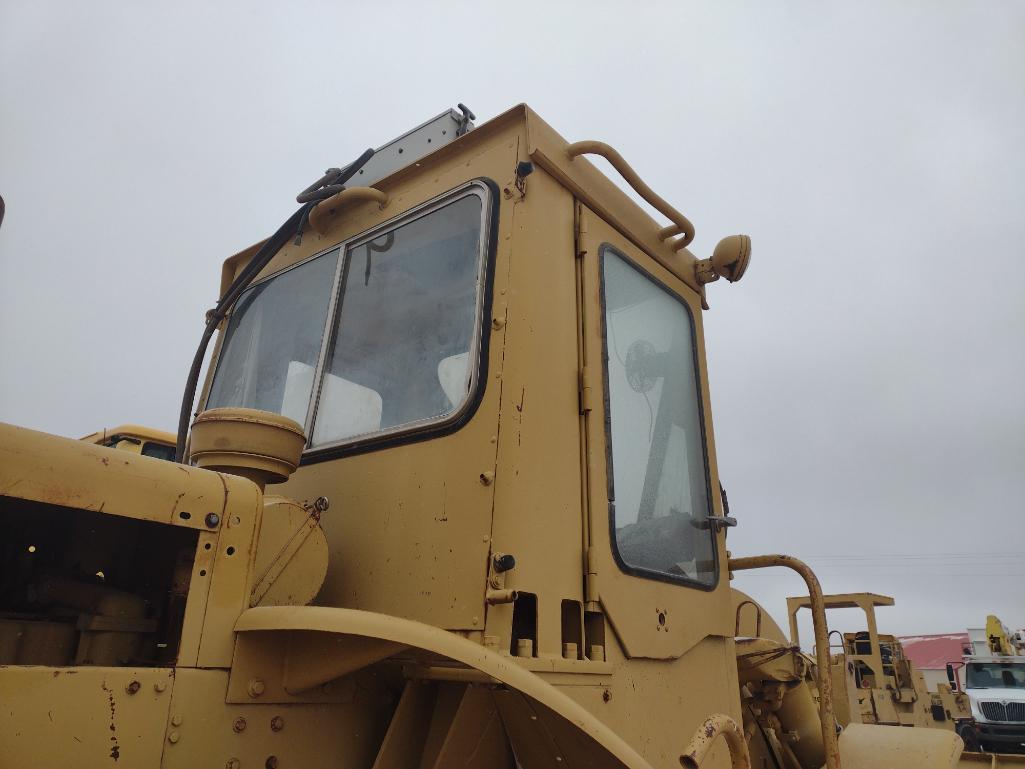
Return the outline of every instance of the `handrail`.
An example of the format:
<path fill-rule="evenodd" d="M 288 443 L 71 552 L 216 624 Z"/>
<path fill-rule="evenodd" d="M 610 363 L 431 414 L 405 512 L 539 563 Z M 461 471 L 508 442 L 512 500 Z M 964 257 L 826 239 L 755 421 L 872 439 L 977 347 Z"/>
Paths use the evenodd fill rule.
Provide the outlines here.
<path fill-rule="evenodd" d="M 642 198 L 673 222 L 671 226 L 660 229 L 658 235 L 661 240 L 668 241 L 674 236 L 682 234 L 682 237 L 669 243 L 670 247 L 675 251 L 679 251 L 691 243 L 695 234 L 694 227 L 687 217 L 678 211 L 650 188 L 616 150 L 604 142 L 585 140 L 567 145 L 566 152 L 571 161 L 581 154 L 595 154 L 605 158 Z"/>
<path fill-rule="evenodd" d="M 736 609 L 735 626 L 735 636 L 740 636 L 741 611 L 745 605 L 749 605 L 754 606 L 756 613 L 756 623 L 755 636 L 759 638 L 761 634 L 762 616 L 761 607 L 751 599 L 747 599 L 738 604 Z"/>
<path fill-rule="evenodd" d="M 387 193 L 372 187 L 351 187 L 337 193 L 316 205 L 309 215 L 309 224 L 317 232 L 322 234 L 327 225 L 327 220 L 341 208 L 351 202 L 360 201 L 376 201 L 381 208 L 385 207 L 389 200 Z"/>
<path fill-rule="evenodd" d="M 679 759 L 681 766 L 685 769 L 698 769 L 717 737 L 722 736 L 728 745 L 731 761 L 731 769 L 751 769 L 750 754 L 745 736 L 735 720 L 729 716 L 721 713 L 711 715 L 697 730 L 689 743 L 685 752 Z"/>
<path fill-rule="evenodd" d="M 839 769 L 839 753 L 832 699 L 832 683 L 829 658 L 828 635 L 823 594 L 819 580 L 807 564 L 793 557 L 784 555 L 764 555 L 740 558 L 729 558 L 728 565 L 731 571 L 745 570 L 777 566 L 789 568 L 797 572 L 804 580 L 809 592 L 809 601 L 812 614 L 817 672 L 817 682 L 820 698 L 820 724 L 828 769 Z"/>

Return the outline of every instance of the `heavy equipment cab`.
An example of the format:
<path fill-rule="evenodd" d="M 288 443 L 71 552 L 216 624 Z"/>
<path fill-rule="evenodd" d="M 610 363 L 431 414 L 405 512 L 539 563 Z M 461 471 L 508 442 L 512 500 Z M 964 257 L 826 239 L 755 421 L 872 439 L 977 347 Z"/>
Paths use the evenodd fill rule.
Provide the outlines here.
<path fill-rule="evenodd" d="M 138 425 L 122 425 L 117 427 L 102 430 L 85 436 L 80 439 L 85 442 L 131 452 L 160 459 L 174 460 L 176 435 L 165 431 Z"/>
<path fill-rule="evenodd" d="M 302 207 L 275 234 L 228 259 L 183 401 L 186 428 L 206 342 L 219 333 L 190 434 L 177 435 L 178 464 L 0 425 L 0 523 L 6 533 L 0 577 L 0 742 L 11 765 L 295 767 L 575 767 L 824 766 L 890 766 L 910 750 L 916 766 L 940 765 L 960 750 L 954 734 L 852 724 L 836 735 L 821 589 L 807 565 L 787 556 L 730 557 L 714 445 L 702 321 L 708 283 L 742 278 L 751 255 L 747 236 L 725 237 L 707 259 L 691 254 L 692 223 L 647 186 L 615 150 L 597 141 L 567 142 L 523 104 L 474 129 L 469 110 L 448 111 L 342 169 L 332 169 L 297 197 Z M 796 569 L 809 586 L 818 646 L 816 663 L 788 645 L 771 621 L 743 628 L 729 572 L 771 566 Z M 584 156 L 600 154 L 667 223 L 657 222 Z M 25 633 L 54 635 L 46 654 L 33 656 Z"/>

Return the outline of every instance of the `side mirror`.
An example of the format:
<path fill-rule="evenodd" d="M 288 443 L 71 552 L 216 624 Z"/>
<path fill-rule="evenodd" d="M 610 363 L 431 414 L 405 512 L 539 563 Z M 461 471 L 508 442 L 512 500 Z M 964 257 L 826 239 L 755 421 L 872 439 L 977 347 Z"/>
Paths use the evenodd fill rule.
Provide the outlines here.
<path fill-rule="evenodd" d="M 949 684 L 952 691 L 959 691 L 959 687 L 956 672 L 952 663 L 946 663 L 946 672 Z"/>

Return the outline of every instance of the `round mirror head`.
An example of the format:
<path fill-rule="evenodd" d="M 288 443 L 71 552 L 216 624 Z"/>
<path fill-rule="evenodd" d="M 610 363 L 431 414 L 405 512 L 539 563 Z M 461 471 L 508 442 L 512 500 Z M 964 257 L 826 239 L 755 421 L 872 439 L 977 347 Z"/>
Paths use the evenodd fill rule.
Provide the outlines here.
<path fill-rule="evenodd" d="M 711 265 L 716 274 L 732 282 L 737 282 L 742 278 L 750 262 L 751 250 L 751 240 L 749 236 L 740 234 L 729 236 L 721 240 L 716 247 L 711 258 Z"/>

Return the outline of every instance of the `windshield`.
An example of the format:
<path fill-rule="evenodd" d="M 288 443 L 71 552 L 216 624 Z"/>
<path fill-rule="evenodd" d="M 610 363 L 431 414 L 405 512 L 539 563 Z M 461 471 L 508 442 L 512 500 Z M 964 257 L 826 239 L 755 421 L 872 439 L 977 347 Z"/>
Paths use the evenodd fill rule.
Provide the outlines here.
<path fill-rule="evenodd" d="M 968 663 L 967 668 L 966 688 L 1020 688 L 1025 689 L 1025 663 Z"/>
<path fill-rule="evenodd" d="M 363 238 L 302 263 L 256 285 L 242 295 L 230 319 L 206 408 L 240 406 L 278 412 L 304 425 L 313 448 L 446 419 L 466 404 L 476 372 L 476 343 L 483 281 L 482 194 L 475 191 L 434 207 L 369 238 Z"/>

